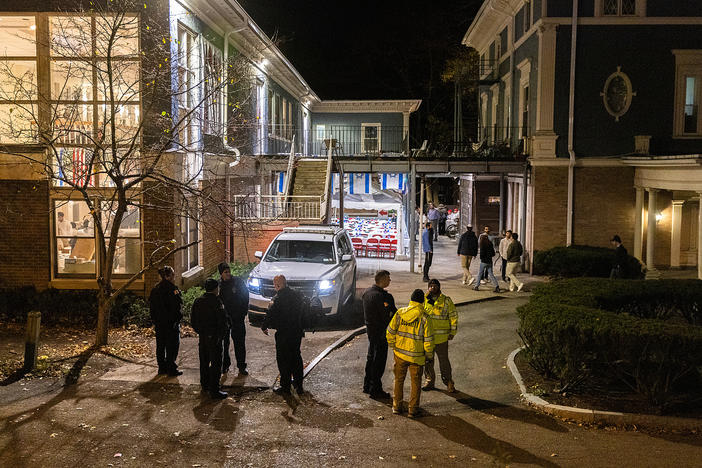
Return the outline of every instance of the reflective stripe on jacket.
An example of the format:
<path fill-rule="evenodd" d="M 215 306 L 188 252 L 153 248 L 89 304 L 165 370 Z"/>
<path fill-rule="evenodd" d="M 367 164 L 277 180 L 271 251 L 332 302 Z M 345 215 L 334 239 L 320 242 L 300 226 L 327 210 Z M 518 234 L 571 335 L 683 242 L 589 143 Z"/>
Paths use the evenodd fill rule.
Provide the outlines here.
<path fill-rule="evenodd" d="M 432 325 L 434 336 L 434 344 L 440 344 L 448 341 L 448 335 L 455 336 L 457 332 L 457 310 L 450 297 L 447 296 L 442 293 L 435 301 L 432 306 L 425 298 L 425 311 Z"/>
<path fill-rule="evenodd" d="M 430 320 L 428 320 L 422 303 L 411 301 L 408 307 L 400 308 L 393 317 L 386 331 L 386 335 L 389 347 L 393 348 L 395 355 L 404 360 L 420 365 L 424 365 L 427 358 L 432 358 L 434 345 L 432 325 Z"/>

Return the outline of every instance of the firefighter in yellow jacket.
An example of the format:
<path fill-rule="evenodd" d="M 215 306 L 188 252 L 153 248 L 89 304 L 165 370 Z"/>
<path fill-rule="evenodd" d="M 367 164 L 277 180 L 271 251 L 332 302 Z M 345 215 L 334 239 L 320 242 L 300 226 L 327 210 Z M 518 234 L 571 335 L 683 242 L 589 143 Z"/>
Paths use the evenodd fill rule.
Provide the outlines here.
<path fill-rule="evenodd" d="M 429 290 L 425 299 L 425 309 L 434 332 L 434 351 L 439 363 L 442 381 L 447 387 L 448 392 L 452 393 L 456 391 L 452 376 L 452 368 L 449 360 L 448 341 L 453 339 L 457 332 L 457 324 L 458 318 L 456 308 L 451 299 L 440 291 L 440 282 L 436 279 L 431 279 L 428 284 Z M 435 389 L 434 358 L 428 360 L 425 366 L 426 381 L 422 389 L 426 391 Z"/>
<path fill-rule="evenodd" d="M 404 380 L 408 372 L 410 373 L 411 392 L 408 408 L 408 417 L 413 418 L 418 416 L 421 388 L 422 370 L 427 359 L 431 359 L 434 347 L 432 325 L 425 314 L 424 303 L 424 292 L 417 288 L 412 294 L 409 306 L 399 309 L 393 317 L 387 328 L 386 335 L 389 347 L 394 351 L 394 381 L 393 414 L 400 414 L 402 410 Z"/>

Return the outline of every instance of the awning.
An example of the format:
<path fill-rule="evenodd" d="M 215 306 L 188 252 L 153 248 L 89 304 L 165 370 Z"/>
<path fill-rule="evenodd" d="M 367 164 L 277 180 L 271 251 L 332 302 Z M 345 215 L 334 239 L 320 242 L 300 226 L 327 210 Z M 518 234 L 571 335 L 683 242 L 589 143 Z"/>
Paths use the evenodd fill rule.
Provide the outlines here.
<path fill-rule="evenodd" d="M 389 209 L 400 210 L 402 203 L 402 199 L 401 194 L 397 191 L 388 189 L 371 194 L 344 194 L 344 208 L 353 209 L 378 210 L 391 210 Z M 338 192 L 333 195 L 332 203 L 332 207 L 339 208 L 339 194 Z"/>

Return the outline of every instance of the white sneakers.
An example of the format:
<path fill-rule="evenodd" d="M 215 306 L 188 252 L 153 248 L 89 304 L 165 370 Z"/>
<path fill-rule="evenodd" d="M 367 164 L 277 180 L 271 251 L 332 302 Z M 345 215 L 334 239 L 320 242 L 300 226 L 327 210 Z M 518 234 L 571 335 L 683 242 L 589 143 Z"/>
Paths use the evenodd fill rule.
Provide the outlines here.
<path fill-rule="evenodd" d="M 469 286 L 475 282 L 475 277 L 473 277 L 468 281 L 467 285 Z"/>
<path fill-rule="evenodd" d="M 465 285 L 466 285 L 466 281 L 464 280 L 462 280 L 462 284 Z"/>
<path fill-rule="evenodd" d="M 524 283 L 523 283 L 519 285 L 517 289 L 517 292 L 521 292 L 524 286 Z"/>

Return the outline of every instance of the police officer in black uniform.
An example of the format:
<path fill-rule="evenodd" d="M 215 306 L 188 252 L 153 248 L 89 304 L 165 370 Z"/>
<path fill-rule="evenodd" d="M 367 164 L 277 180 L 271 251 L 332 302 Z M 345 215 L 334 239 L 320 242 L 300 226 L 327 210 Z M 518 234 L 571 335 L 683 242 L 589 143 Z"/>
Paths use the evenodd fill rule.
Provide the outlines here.
<path fill-rule="evenodd" d="M 390 398 L 390 394 L 382 389 L 382 378 L 386 366 L 388 347 L 386 336 L 386 329 L 397 309 L 393 297 L 386 289 L 390 283 L 390 273 L 386 270 L 379 270 L 375 276 L 375 284 L 364 291 L 362 296 L 364 316 L 369 343 L 363 388 L 363 392 L 369 394 L 373 398 Z"/>
<path fill-rule="evenodd" d="M 179 347 L 180 322 L 182 318 L 182 302 L 181 292 L 174 283 L 175 275 L 173 268 L 167 265 L 157 270 L 162 279 L 151 291 L 149 299 L 151 318 L 155 326 L 156 342 L 156 355 L 158 366 L 158 374 L 167 374 L 171 376 L 183 375 L 176 363 Z"/>
<path fill-rule="evenodd" d="M 286 279 L 282 274 L 274 278 L 274 287 L 277 291 L 267 312 L 261 328 L 264 334 L 268 335 L 268 329 L 272 328 L 277 330 L 275 334 L 276 348 L 276 357 L 280 375 L 280 388 L 276 389 L 276 393 L 290 395 L 291 382 L 299 396 L 304 392 L 302 384 L 303 376 L 303 364 L 300 352 L 301 339 L 304 335 L 303 318 L 303 299 L 297 292 L 288 287 Z"/>
<path fill-rule="evenodd" d="M 228 333 L 226 315 L 224 307 L 218 296 L 219 283 L 211 278 L 206 280 L 205 285 L 206 294 L 195 300 L 192 307 L 191 322 L 193 329 L 198 333 L 199 339 L 200 381 L 203 391 L 209 391 L 213 398 L 222 399 L 228 396 L 227 392 L 220 391 L 220 382 L 222 367 L 223 341 L 226 333 Z"/>
<path fill-rule="evenodd" d="M 229 323 L 230 331 L 226 336 L 224 342 L 223 369 L 223 373 L 228 372 L 231 362 L 229 351 L 230 335 L 234 346 L 234 352 L 238 369 L 240 375 L 248 375 L 246 360 L 246 349 L 245 342 L 246 330 L 245 319 L 248 313 L 249 297 L 248 289 L 242 279 L 236 276 L 232 276 L 230 268 L 227 263 L 223 262 L 218 265 L 218 270 L 221 276 L 219 287 L 219 296 L 225 307 Z"/>

